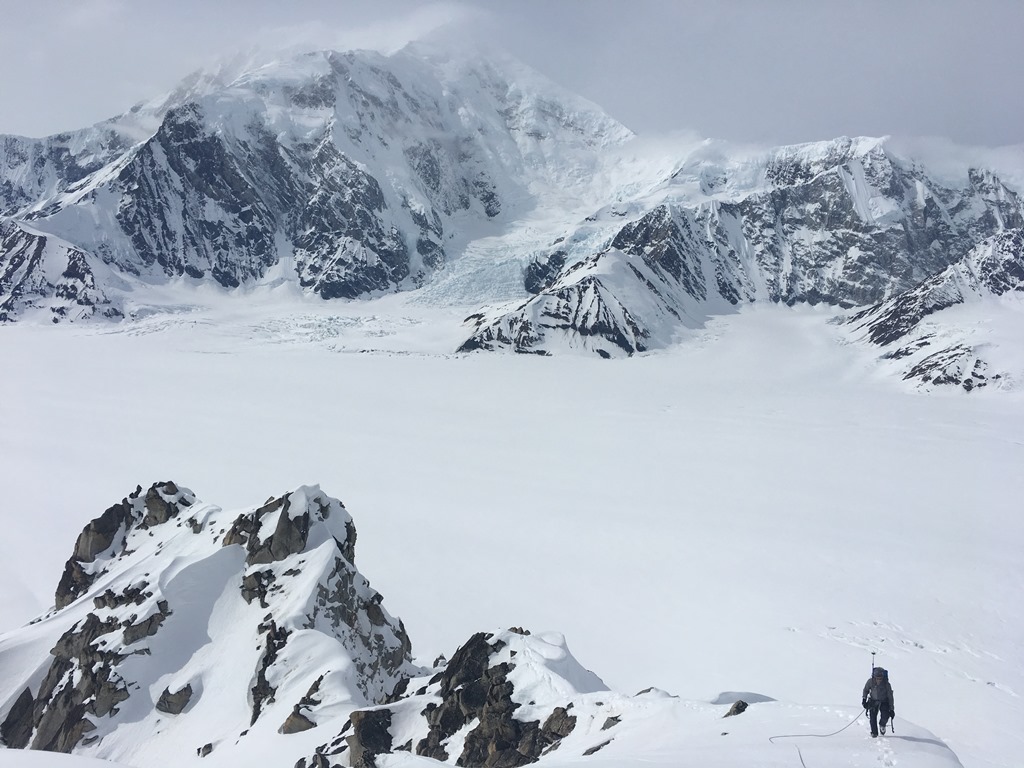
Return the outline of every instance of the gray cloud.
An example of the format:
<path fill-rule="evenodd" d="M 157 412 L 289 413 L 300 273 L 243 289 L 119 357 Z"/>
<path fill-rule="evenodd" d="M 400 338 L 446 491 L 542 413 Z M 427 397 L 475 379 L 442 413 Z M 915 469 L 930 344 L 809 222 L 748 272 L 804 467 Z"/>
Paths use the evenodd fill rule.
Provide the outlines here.
<path fill-rule="evenodd" d="M 731 0 L 719 3 L 651 0 L 519 0 L 513 3 L 322 0 L 157 3 L 144 0 L 38 0 L 32 3 L 2 2 L 0 132 L 39 135 L 91 124 L 165 92 L 190 71 L 249 48 L 369 47 L 388 50 L 443 25 L 455 25 L 457 37 L 503 48 L 566 87 L 584 95 L 642 134 L 685 130 L 738 142 L 790 143 L 848 135 L 942 136 L 964 144 L 991 146 L 1024 143 L 1024 109 L 1016 85 L 1024 64 L 1024 4 L 1016 0 L 843 0 Z"/>

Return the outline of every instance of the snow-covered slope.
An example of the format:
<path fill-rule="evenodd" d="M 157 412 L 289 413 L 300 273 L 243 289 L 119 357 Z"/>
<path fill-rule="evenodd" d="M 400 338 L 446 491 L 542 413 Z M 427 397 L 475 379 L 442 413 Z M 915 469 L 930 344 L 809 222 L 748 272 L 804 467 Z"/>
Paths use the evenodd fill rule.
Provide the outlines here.
<path fill-rule="evenodd" d="M 135 492 L 84 527 L 57 588 L 54 610 L 0 639 L 0 765 L 84 766 L 91 761 L 11 760 L 12 750 L 59 752 L 141 766 L 197 764 L 232 766 L 252 761 L 310 767 L 449 764 L 498 768 L 528 765 L 630 764 L 731 766 L 740 758 L 765 766 L 786 765 L 791 758 L 776 739 L 843 734 L 861 718 L 857 709 L 779 703 L 762 694 L 725 692 L 711 702 L 685 701 L 653 687 L 632 696 L 615 693 L 573 657 L 559 633 L 534 634 L 519 627 L 493 633 L 479 632 L 429 670 L 414 666 L 403 625 L 383 611 L 380 597 L 354 568 L 355 527 L 343 506 L 314 487 L 304 487 L 254 508 L 231 514 L 200 501 L 188 490 L 166 481 Z M 835 766 L 863 766 L 877 754 L 910 766 L 961 766 L 953 752 L 931 733 L 900 719 L 899 732 L 875 747 L 860 727 L 814 753 Z"/>
<path fill-rule="evenodd" d="M 1003 232 L 982 242 L 956 263 L 912 288 L 855 315 L 848 322 L 871 343 L 886 348 L 883 360 L 896 361 L 906 379 L 928 386 L 951 384 L 969 390 L 994 384 L 998 387 L 1012 387 L 1021 373 L 1014 366 L 1000 367 L 1001 347 L 1016 346 L 1020 341 L 1007 343 L 997 336 L 1002 330 L 1021 329 L 1019 313 L 1024 293 L 1024 231 L 1017 229 Z M 995 323 L 997 337 L 993 339 L 992 319 L 1008 312 L 1009 322 Z M 962 312 L 954 319 L 948 309 L 965 305 Z M 973 314 L 974 321 L 963 322 Z"/>
<path fill-rule="evenodd" d="M 757 693 L 722 692 L 712 703 L 685 701 L 653 687 L 630 696 L 610 691 L 599 678 L 581 666 L 569 652 L 564 638 L 556 634 L 535 636 L 520 627 L 472 636 L 435 675 L 409 681 L 404 695 L 387 705 L 353 711 L 342 733 L 296 765 L 305 768 L 437 765 L 512 767 L 536 763 L 546 766 L 631 765 L 680 766 L 790 765 L 794 756 L 782 739 L 847 731 L 828 747 L 804 750 L 833 766 L 865 766 L 875 759 L 897 759 L 903 765 L 960 768 L 960 761 L 945 744 L 914 724 L 900 724 L 900 735 L 874 747 L 861 728 L 849 731 L 859 717 L 854 709 L 782 704 Z"/>
<path fill-rule="evenodd" d="M 57 588 L 54 610 L 23 629 L 0 637 L 0 734 L 6 747 L 85 754 L 137 764 L 171 764 L 247 738 L 306 730 L 345 707 L 383 701 L 399 681 L 414 673 L 406 630 L 381 607 L 381 597 L 354 567 L 355 528 L 344 507 L 315 488 L 304 487 L 254 508 L 232 513 L 198 501 L 191 492 L 172 483 L 159 483 L 144 491 L 140 488 L 84 527 Z"/>

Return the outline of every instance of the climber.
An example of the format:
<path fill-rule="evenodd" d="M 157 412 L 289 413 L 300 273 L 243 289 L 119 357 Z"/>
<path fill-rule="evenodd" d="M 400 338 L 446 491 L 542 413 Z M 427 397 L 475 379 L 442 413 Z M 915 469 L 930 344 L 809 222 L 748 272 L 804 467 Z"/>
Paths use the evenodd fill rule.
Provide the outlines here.
<path fill-rule="evenodd" d="M 888 722 L 895 717 L 893 691 L 888 679 L 888 671 L 880 667 L 873 667 L 872 676 L 865 684 L 862 694 L 862 707 L 867 711 L 870 720 L 871 736 L 876 738 L 879 734 L 879 724 L 881 732 L 884 736 Z M 877 721 L 880 713 L 882 722 Z"/>

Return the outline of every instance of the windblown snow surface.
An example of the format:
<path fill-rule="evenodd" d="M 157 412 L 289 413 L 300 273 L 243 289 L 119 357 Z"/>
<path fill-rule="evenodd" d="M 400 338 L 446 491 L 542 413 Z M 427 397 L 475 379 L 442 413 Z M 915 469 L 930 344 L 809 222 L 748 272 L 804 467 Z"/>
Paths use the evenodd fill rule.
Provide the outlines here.
<path fill-rule="evenodd" d="M 474 632 L 514 626 L 563 633 L 575 659 L 647 717 L 590 758 L 544 756 L 546 766 L 863 766 L 1009 768 L 1024 756 L 1024 669 L 1021 597 L 1024 592 L 1024 392 L 1012 385 L 973 392 L 913 389 L 833 320 L 835 309 L 752 306 L 688 332 L 665 350 L 624 360 L 450 353 L 465 336 L 465 307 L 405 295 L 336 305 L 268 291 L 239 298 L 210 294 L 204 307 L 169 302 L 131 324 L 6 327 L 0 335 L 0 469 L 4 534 L 0 539 L 0 631 L 14 629 L 53 605 L 53 589 L 82 525 L 136 486 L 170 478 L 229 510 L 312 483 L 343 500 L 359 530 L 360 569 L 405 624 L 420 662 L 451 652 Z M 873 653 L 890 670 L 897 702 L 896 734 L 872 741 L 858 705 Z M 215 752 L 198 765 L 293 765 L 296 755 L 280 746 L 315 731 Z M 0 767 L 87 768 L 93 760 L 0 750 Z M 1024 370 L 1023 334 L 999 342 L 1009 370 Z M 1006 299 L 1001 333 L 1024 326 L 1020 300 Z M 430 760 L 406 755 L 379 758 L 381 766 L 427 766 Z M 741 717 L 720 718 L 736 697 L 753 703 Z M 137 766 L 173 764 L 156 752 Z"/>

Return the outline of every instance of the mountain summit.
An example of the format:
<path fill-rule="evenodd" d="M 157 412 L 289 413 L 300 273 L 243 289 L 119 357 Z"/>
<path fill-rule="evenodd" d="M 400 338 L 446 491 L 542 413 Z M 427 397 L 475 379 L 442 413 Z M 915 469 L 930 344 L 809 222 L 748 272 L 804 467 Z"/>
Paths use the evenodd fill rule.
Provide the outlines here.
<path fill-rule="evenodd" d="M 1024 268 L 1018 234 L 1024 229 L 1024 200 L 991 168 L 965 166 L 961 173 L 939 172 L 895 151 L 885 139 L 850 138 L 757 151 L 741 150 L 710 141 L 652 152 L 626 128 L 592 105 L 509 58 L 454 55 L 416 43 L 390 56 L 369 52 L 315 52 L 260 66 L 191 78 L 165 98 L 88 129 L 38 140 L 0 136 L 0 321 L 39 317 L 58 322 L 99 316 L 117 320 L 139 317 L 149 295 L 170 291 L 187 306 L 204 284 L 243 294 L 256 287 L 288 286 L 324 299 L 367 299 L 401 291 L 464 309 L 468 321 L 460 349 L 550 354 L 573 349 L 608 357 L 664 348 L 687 329 L 753 302 L 829 304 L 840 309 L 867 308 L 918 287 L 994 237 L 1006 245 L 1008 270 Z"/>
<path fill-rule="evenodd" d="M 9 320 L 33 308 L 46 307 L 55 319 L 125 315 L 119 295 L 126 286 L 178 280 L 215 283 L 227 289 L 285 279 L 325 298 L 353 298 L 420 286 L 466 243 L 466 232 L 509 224 L 544 186 L 580 185 L 602 150 L 630 138 L 631 132 L 581 99 L 575 98 L 520 65 L 446 58 L 430 48 L 411 46 L 396 54 L 316 52 L 244 72 L 232 80 L 194 78 L 163 100 L 92 128 L 39 140 L 3 136 L 0 146 L 0 319 Z"/>

